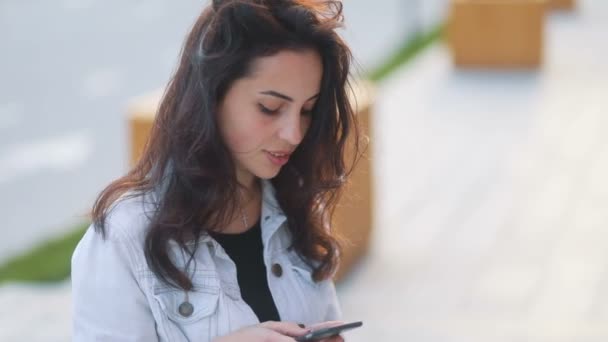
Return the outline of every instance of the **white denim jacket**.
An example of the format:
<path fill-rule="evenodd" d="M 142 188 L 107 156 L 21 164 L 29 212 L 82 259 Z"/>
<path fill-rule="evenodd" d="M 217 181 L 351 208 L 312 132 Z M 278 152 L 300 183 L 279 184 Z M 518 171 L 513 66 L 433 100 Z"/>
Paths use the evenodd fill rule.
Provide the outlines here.
<path fill-rule="evenodd" d="M 105 241 L 91 226 L 75 250 L 72 259 L 73 333 L 73 341 L 132 341 L 206 342 L 243 327 L 259 323 L 257 317 L 241 296 L 234 264 L 219 244 L 209 236 L 202 237 L 194 261 L 190 265 L 194 289 L 187 293 L 188 301 L 194 308 L 193 313 L 185 318 L 177 308 L 186 300 L 186 292 L 166 286 L 150 270 L 145 259 L 143 246 L 153 201 L 146 200 L 147 196 L 119 199 L 106 220 L 107 236 Z M 286 226 L 286 217 L 278 205 L 270 182 L 263 181 L 263 197 L 261 222 L 265 261 L 269 287 L 282 320 L 310 325 L 322 321 L 339 319 L 340 311 L 333 283 L 330 279 L 316 283 L 311 278 L 311 269 L 290 249 L 291 235 Z M 172 244 L 170 254 L 174 262 L 183 269 L 187 259 L 177 244 Z"/>

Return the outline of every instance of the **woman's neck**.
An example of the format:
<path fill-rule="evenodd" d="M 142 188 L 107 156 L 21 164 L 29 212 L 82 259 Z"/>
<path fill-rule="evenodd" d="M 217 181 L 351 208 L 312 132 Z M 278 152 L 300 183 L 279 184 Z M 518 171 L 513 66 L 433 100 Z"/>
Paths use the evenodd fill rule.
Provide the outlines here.
<path fill-rule="evenodd" d="M 260 182 L 257 178 L 247 187 L 239 181 L 239 186 L 237 194 L 235 211 L 231 216 L 230 222 L 221 230 L 222 233 L 229 234 L 236 234 L 245 232 L 250 228 L 258 221 L 261 214 L 261 205 L 262 191 Z"/>
<path fill-rule="evenodd" d="M 239 192 L 238 199 L 241 206 L 245 206 L 253 200 L 257 198 L 261 193 L 261 187 L 260 180 L 256 177 L 254 177 L 246 183 L 239 181 Z"/>

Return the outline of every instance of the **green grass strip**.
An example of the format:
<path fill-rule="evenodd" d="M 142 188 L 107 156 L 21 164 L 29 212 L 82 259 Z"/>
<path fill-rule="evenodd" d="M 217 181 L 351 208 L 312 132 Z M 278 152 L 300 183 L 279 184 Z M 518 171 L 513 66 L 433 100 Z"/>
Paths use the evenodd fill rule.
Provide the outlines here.
<path fill-rule="evenodd" d="M 54 282 L 64 280 L 70 275 L 70 263 L 73 250 L 86 231 L 88 224 L 84 224 L 75 228 L 68 234 L 59 238 L 48 241 L 21 255 L 14 257 L 4 264 L 0 266 L 0 283 L 11 282 Z"/>
<path fill-rule="evenodd" d="M 395 69 L 409 61 L 428 46 L 442 38 L 444 33 L 444 24 L 441 24 L 430 31 L 416 34 L 410 39 L 404 42 L 404 44 L 397 49 L 395 53 L 388 57 L 386 61 L 372 71 L 368 76 L 372 81 L 377 82 L 381 80 L 392 73 Z"/>

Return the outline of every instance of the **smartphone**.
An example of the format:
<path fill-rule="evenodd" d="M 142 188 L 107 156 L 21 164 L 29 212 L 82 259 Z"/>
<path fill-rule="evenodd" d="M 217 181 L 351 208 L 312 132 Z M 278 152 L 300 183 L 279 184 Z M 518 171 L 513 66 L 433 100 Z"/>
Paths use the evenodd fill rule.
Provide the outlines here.
<path fill-rule="evenodd" d="M 324 328 L 312 331 L 305 335 L 300 337 L 296 338 L 296 341 L 300 342 L 309 341 L 314 341 L 334 336 L 339 334 L 345 331 L 360 327 L 362 326 L 362 321 L 357 321 L 359 322 L 354 322 L 332 327 Z"/>

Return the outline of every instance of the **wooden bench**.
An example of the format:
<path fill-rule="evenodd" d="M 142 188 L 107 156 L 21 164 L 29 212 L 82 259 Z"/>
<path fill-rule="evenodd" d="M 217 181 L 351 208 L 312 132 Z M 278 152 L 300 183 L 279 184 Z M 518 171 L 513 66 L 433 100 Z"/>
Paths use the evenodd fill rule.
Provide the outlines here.
<path fill-rule="evenodd" d="M 576 6 L 576 1 L 574 0 L 550 0 L 549 2 L 549 6 L 554 9 L 569 10 L 573 10 Z"/>
<path fill-rule="evenodd" d="M 447 31 L 448 40 L 452 55 L 454 64 L 459 67 L 504 68 L 535 68 L 540 66 L 542 60 L 545 14 L 548 0 L 452 0 L 450 4 Z"/>

